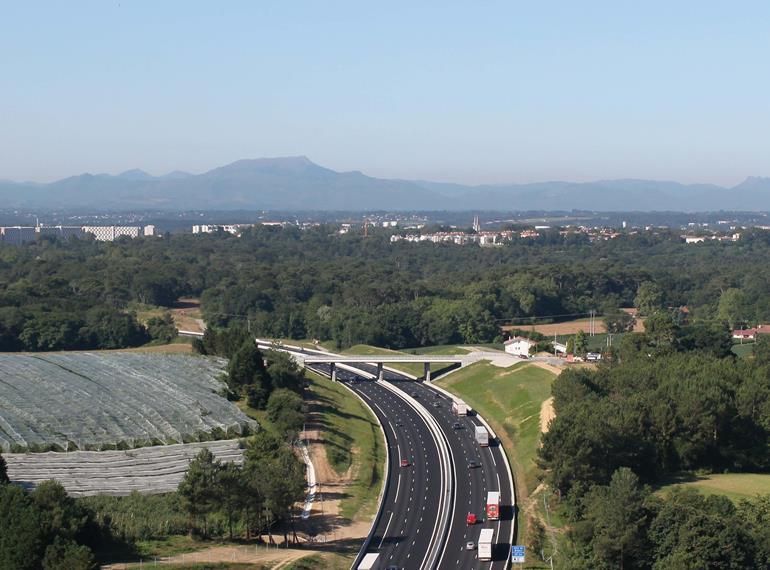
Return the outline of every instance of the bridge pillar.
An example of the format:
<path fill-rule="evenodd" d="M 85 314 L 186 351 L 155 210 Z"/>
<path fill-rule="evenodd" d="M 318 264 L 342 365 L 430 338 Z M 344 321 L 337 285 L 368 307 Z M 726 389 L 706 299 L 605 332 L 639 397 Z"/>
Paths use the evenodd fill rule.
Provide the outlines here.
<path fill-rule="evenodd" d="M 337 372 L 335 363 L 330 363 L 331 379 L 335 383 L 337 379 Z"/>
<path fill-rule="evenodd" d="M 384 380 L 384 370 L 383 363 L 377 363 L 377 372 L 379 382 Z"/>
<path fill-rule="evenodd" d="M 425 361 L 424 366 L 424 379 L 427 383 L 431 381 L 431 376 L 430 363 Z"/>

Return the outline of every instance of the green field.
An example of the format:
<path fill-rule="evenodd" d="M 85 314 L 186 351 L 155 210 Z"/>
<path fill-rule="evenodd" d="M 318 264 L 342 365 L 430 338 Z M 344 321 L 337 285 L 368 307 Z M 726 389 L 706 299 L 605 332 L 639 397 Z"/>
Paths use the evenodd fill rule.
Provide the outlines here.
<path fill-rule="evenodd" d="M 352 468 L 356 481 L 348 488 L 349 495 L 341 501 L 341 513 L 344 518 L 355 519 L 371 519 L 376 512 L 380 490 L 384 477 L 385 450 L 383 437 L 377 420 L 364 404 L 348 389 L 323 377 L 308 371 L 307 376 L 316 399 L 321 403 L 315 411 L 320 415 L 319 421 L 329 463 L 337 473 L 342 474 Z"/>
<path fill-rule="evenodd" d="M 697 489 L 705 495 L 723 495 L 735 502 L 745 499 L 753 498 L 757 495 L 763 495 L 770 494 L 770 474 L 729 473 L 727 474 L 719 474 L 684 476 L 675 481 L 662 486 L 655 492 L 659 494 L 665 494 L 672 489 L 680 487 L 689 487 Z"/>
<path fill-rule="evenodd" d="M 444 355 L 467 354 L 470 350 L 466 347 L 455 345 L 438 345 L 436 346 L 432 346 L 409 349 L 405 349 L 400 352 L 417 355 Z"/>
<path fill-rule="evenodd" d="M 607 333 L 598 333 L 593 336 L 587 336 L 587 347 L 588 351 L 601 351 L 606 349 L 607 345 Z M 576 335 L 557 335 L 555 340 L 563 344 L 567 343 L 568 339 L 572 338 Z M 618 346 L 622 339 L 623 335 L 622 333 L 618 334 L 613 334 L 612 343 L 613 341 L 613 346 Z"/>
<path fill-rule="evenodd" d="M 752 356 L 754 352 L 754 343 L 748 343 L 744 344 L 734 344 L 732 347 L 732 352 L 739 357 L 743 358 L 747 358 Z"/>

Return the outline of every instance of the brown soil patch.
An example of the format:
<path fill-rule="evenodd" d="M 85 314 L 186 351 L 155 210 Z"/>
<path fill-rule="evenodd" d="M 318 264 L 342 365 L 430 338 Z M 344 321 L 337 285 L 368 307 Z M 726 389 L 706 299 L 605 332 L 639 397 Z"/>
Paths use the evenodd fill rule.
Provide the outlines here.
<path fill-rule="evenodd" d="M 225 563 L 254 564 L 258 567 L 269 563 L 272 568 L 278 568 L 304 557 L 323 552 L 319 550 L 284 548 L 273 546 L 269 548 L 263 545 L 228 545 L 213 547 L 198 551 L 169 557 L 159 558 L 156 562 L 161 565 L 169 564 L 182 565 Z M 105 570 L 124 570 L 138 568 L 140 564 L 134 563 L 122 563 L 104 566 Z M 156 560 L 148 560 L 144 565 L 151 566 Z M 273 566 L 276 562 L 279 565 Z"/>
<path fill-rule="evenodd" d="M 546 336 L 572 335 L 582 330 L 587 333 L 589 330 L 590 320 L 586 318 L 571 321 L 556 323 L 536 325 L 510 325 L 501 327 L 503 331 L 507 332 L 516 329 L 538 332 Z M 644 317 L 637 317 L 633 332 L 644 332 Z M 596 333 L 605 333 L 606 331 L 604 324 L 601 319 L 597 317 L 595 323 Z"/>
<path fill-rule="evenodd" d="M 309 400 L 309 417 L 305 437 L 306 441 L 310 441 L 309 451 L 316 475 L 316 496 L 309 519 L 303 522 L 303 529 L 305 534 L 323 542 L 335 541 L 364 540 L 371 527 L 371 520 L 352 521 L 341 516 L 341 501 L 348 493 L 348 489 L 355 481 L 356 474 L 352 468 L 340 476 L 333 468 L 328 461 L 321 431 L 314 422 L 314 400 Z"/>
<path fill-rule="evenodd" d="M 542 402 L 540 412 L 540 429 L 541 433 L 545 433 L 548 431 L 550 422 L 554 419 L 555 415 L 553 404 L 554 399 L 552 397 Z"/>
<path fill-rule="evenodd" d="M 194 332 L 204 332 L 205 326 L 202 319 L 202 315 L 200 307 L 200 300 L 192 298 L 180 298 L 177 302 L 174 307 L 169 310 L 175 322 L 177 329 Z"/>
<path fill-rule="evenodd" d="M 171 344 L 123 349 L 114 350 L 114 352 L 156 353 L 190 354 L 193 352 L 191 343 L 172 343 Z"/>

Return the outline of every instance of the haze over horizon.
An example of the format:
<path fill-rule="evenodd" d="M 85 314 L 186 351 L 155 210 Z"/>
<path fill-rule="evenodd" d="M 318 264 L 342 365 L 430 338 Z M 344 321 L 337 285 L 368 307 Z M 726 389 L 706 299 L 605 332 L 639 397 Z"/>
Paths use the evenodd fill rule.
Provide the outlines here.
<path fill-rule="evenodd" d="M 716 2 L 651 2 L 631 7 L 608 1 L 544 6 L 491 2 L 482 7 L 443 3 L 370 5 L 346 2 L 323 5 L 307 2 L 266 5 L 236 2 L 221 6 L 181 2 L 91 3 L 7 4 L 0 27 L 0 60 L 4 70 L 0 101 L 0 180 L 51 182 L 79 173 L 119 172 L 139 168 L 155 175 L 180 170 L 198 174 L 240 158 L 302 155 L 339 172 L 357 170 L 378 178 L 454 182 L 468 185 L 624 179 L 645 179 L 735 186 L 750 176 L 770 176 L 770 109 L 765 57 L 770 51 L 770 5 L 755 0 L 728 5 Z"/>

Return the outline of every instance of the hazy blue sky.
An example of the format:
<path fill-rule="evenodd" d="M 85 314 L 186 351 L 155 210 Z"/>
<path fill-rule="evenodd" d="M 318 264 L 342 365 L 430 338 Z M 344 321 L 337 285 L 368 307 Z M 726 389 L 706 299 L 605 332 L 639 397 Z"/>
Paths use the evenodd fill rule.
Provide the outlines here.
<path fill-rule="evenodd" d="M 155 174 L 177 169 L 199 172 L 242 158 L 303 154 L 325 166 L 386 177 L 421 178 L 472 183 L 641 177 L 735 184 L 748 175 L 770 175 L 770 2 L 649 1 L 407 2 L 262 1 L 238 2 L 147 1 L 39 2 L 0 2 L 0 178 L 48 180 L 79 172 L 116 172 L 137 167 Z"/>

